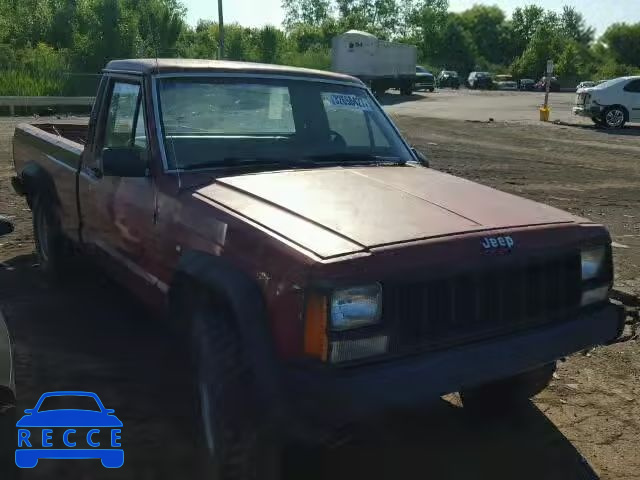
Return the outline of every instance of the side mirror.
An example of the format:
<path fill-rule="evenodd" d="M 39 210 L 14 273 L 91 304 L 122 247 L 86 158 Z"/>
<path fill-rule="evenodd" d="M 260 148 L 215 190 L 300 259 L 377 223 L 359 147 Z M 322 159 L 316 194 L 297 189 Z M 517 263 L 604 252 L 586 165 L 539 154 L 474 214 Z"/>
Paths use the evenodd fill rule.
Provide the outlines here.
<path fill-rule="evenodd" d="M 0 218 L 0 236 L 11 233 L 12 232 L 14 227 L 13 226 L 12 222 L 5 218 L 1 217 Z"/>
<path fill-rule="evenodd" d="M 415 148 L 412 148 L 413 153 L 421 164 L 426 167 L 429 167 L 430 165 L 428 158 L 420 151 Z"/>
<path fill-rule="evenodd" d="M 104 176 L 128 177 L 144 177 L 148 176 L 148 171 L 146 163 L 136 148 L 130 147 L 111 147 L 103 150 L 102 157 L 102 167 Z"/>

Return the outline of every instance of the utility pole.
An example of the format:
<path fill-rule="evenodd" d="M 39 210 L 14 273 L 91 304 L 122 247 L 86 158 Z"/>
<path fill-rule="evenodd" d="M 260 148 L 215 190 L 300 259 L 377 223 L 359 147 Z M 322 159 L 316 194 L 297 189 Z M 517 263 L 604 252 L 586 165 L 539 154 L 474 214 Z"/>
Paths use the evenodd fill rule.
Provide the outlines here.
<path fill-rule="evenodd" d="M 545 83 L 545 93 L 544 104 L 540 107 L 539 111 L 540 115 L 540 120 L 545 122 L 549 121 L 550 109 L 548 104 L 550 87 L 551 81 L 551 76 L 553 72 L 554 68 L 553 61 L 549 59 L 546 66 Z"/>
<path fill-rule="evenodd" d="M 545 96 L 544 105 L 544 109 L 548 108 L 548 101 L 550 88 L 551 78 L 554 69 L 554 65 L 552 60 L 547 60 L 546 75 Z"/>
<path fill-rule="evenodd" d="M 224 30 L 223 13 L 223 9 L 222 0 L 218 0 L 218 4 L 219 36 L 219 47 L 218 58 L 223 60 L 224 56 Z"/>

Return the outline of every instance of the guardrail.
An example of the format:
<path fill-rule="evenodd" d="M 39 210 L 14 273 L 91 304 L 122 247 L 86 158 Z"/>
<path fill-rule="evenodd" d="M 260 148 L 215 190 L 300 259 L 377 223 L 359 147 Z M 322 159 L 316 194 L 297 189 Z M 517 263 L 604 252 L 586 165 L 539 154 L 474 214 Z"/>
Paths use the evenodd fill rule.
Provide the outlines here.
<path fill-rule="evenodd" d="M 15 114 L 15 107 L 40 107 L 63 106 L 92 106 L 95 97 L 65 97 L 43 96 L 0 96 L 0 107 L 7 106 L 9 107 L 10 116 Z"/>

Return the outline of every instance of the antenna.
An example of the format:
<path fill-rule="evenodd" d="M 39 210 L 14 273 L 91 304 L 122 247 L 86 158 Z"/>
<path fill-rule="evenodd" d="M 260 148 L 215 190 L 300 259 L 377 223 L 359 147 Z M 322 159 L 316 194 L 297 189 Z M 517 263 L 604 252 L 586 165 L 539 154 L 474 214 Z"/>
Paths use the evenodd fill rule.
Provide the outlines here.
<path fill-rule="evenodd" d="M 156 80 L 157 84 L 159 88 L 158 92 L 160 98 L 163 86 L 162 82 L 158 81 L 157 75 L 159 74 L 159 51 L 160 37 L 159 28 L 152 29 L 150 24 L 150 31 L 152 31 L 154 35 L 155 43 L 154 47 L 155 53 L 155 58 Z M 174 145 L 173 138 L 169 138 L 170 142 L 173 158 L 176 164 L 176 171 L 178 183 L 178 192 L 180 192 L 182 188 L 181 176 L 180 171 L 180 167 L 178 164 L 178 159 L 176 154 Z M 165 140 L 167 137 L 166 128 L 165 130 Z M 159 101 L 159 98 L 156 98 L 155 101 Z M 150 17 L 148 22 L 151 23 Z M 158 121 L 162 121 L 159 118 Z"/>

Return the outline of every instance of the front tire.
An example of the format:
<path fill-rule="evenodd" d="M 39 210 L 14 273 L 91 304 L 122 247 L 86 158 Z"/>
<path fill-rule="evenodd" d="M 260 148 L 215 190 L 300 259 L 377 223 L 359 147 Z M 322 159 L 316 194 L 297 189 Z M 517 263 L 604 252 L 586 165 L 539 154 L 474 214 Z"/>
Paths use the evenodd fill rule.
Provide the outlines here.
<path fill-rule="evenodd" d="M 269 480 L 279 478 L 282 459 L 282 444 L 270 430 L 258 403 L 253 373 L 248 366 L 242 351 L 240 339 L 235 329 L 232 314 L 228 308 L 209 299 L 209 295 L 203 293 L 194 303 L 191 313 L 191 346 L 195 371 L 194 392 L 197 416 L 196 423 L 201 464 L 212 477 L 221 480 Z"/>
<path fill-rule="evenodd" d="M 605 125 L 609 128 L 617 129 L 623 127 L 626 122 L 627 116 L 626 112 L 623 107 L 615 106 L 606 109 L 603 115 Z"/>
<path fill-rule="evenodd" d="M 528 404 L 530 399 L 545 389 L 551 381 L 557 365 L 553 362 L 536 369 L 496 382 L 468 389 L 463 389 L 460 393 L 464 408 L 473 413 L 494 414 L 510 410 L 516 410 Z"/>

